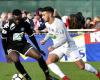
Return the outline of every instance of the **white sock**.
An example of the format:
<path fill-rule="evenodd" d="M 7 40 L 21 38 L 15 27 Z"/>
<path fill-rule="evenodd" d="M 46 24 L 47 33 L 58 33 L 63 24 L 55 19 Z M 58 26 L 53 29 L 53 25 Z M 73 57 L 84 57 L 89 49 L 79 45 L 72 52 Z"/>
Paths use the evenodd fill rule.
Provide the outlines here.
<path fill-rule="evenodd" d="M 55 63 L 52 63 L 48 65 L 48 66 L 52 72 L 59 76 L 61 78 L 63 78 L 65 75 L 64 74 L 60 69 Z"/>
<path fill-rule="evenodd" d="M 87 63 L 85 63 L 85 70 L 93 73 L 97 74 L 98 72 L 93 66 Z"/>

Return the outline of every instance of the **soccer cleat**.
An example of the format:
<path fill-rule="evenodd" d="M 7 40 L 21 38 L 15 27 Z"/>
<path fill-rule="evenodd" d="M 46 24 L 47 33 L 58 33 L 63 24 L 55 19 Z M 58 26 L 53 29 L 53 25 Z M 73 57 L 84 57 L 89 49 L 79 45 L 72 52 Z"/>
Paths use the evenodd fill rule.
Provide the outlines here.
<path fill-rule="evenodd" d="M 32 80 L 30 76 L 26 73 L 25 75 L 24 73 L 24 76 L 25 80 Z"/>
<path fill-rule="evenodd" d="M 66 76 L 65 76 L 61 79 L 64 80 L 71 80 Z"/>
<path fill-rule="evenodd" d="M 100 73 L 99 71 L 96 75 L 99 79 L 100 80 Z"/>

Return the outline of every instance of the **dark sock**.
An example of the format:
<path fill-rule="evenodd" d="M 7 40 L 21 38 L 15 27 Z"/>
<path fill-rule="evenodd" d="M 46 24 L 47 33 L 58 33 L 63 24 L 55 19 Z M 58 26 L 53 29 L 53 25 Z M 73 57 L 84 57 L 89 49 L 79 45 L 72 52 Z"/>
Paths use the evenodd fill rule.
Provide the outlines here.
<path fill-rule="evenodd" d="M 39 66 L 40 66 L 44 73 L 46 77 L 49 77 L 49 71 L 45 61 L 41 55 L 41 58 L 38 59 Z"/>
<path fill-rule="evenodd" d="M 14 63 L 17 70 L 23 75 L 25 75 L 23 76 L 27 79 L 30 78 L 30 77 L 27 72 L 24 68 L 20 61 L 18 61 Z"/>

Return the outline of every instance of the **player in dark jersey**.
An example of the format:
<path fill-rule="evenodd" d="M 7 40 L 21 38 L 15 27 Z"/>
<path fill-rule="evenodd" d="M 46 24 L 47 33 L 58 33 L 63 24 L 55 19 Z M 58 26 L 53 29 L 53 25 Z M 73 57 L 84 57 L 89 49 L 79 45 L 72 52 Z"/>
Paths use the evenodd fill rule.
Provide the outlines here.
<path fill-rule="evenodd" d="M 47 80 L 51 80 L 49 75 L 49 71 L 47 66 L 43 58 L 40 53 L 41 52 L 40 48 L 39 48 L 35 38 L 33 34 L 33 32 L 30 27 L 30 24 L 26 22 L 22 19 L 22 14 L 20 10 L 19 9 L 15 9 L 14 11 L 13 9 L 13 20 L 10 21 L 3 26 L 2 35 L 2 41 L 4 50 L 6 54 L 15 64 L 15 66 L 19 72 L 23 75 L 24 75 L 27 80 L 31 80 L 30 76 L 28 74 L 21 63 L 20 62 L 19 57 L 19 53 L 23 54 L 32 58 L 34 58 L 38 61 L 39 65 L 43 71 L 45 75 L 46 79 Z M 28 34 L 30 39 L 35 45 L 36 47 L 37 45 L 37 49 L 36 49 L 33 47 L 32 47 L 30 43 L 28 43 L 25 37 L 26 32 Z"/>

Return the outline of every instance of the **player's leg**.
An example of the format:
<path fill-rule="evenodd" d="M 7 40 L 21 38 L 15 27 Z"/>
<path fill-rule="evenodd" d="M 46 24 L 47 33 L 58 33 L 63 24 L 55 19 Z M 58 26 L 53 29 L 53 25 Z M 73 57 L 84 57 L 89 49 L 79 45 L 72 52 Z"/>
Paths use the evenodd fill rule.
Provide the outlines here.
<path fill-rule="evenodd" d="M 61 58 L 63 54 L 61 51 L 61 49 L 55 49 L 55 50 L 49 53 L 48 58 L 46 62 L 51 71 L 57 75 L 63 80 L 69 80 L 69 79 L 61 70 L 58 66 L 58 65 L 54 63 L 56 62 L 60 59 L 58 58 Z M 60 50 L 60 51 L 59 52 L 59 50 Z"/>
<path fill-rule="evenodd" d="M 28 56 L 34 58 L 38 61 L 39 65 L 43 71 L 45 75 L 46 79 L 47 80 L 51 80 L 50 77 L 48 68 L 45 61 L 39 52 L 34 48 L 31 48 L 27 51 L 26 56 Z"/>
<path fill-rule="evenodd" d="M 79 55 L 79 51 L 75 50 L 77 51 L 72 51 L 74 52 L 70 53 L 71 58 L 75 61 L 75 63 L 81 70 L 85 70 L 92 73 L 96 74 L 96 75 L 100 73 L 91 65 L 87 63 L 84 63 L 82 59 L 81 58 L 80 53 Z"/>
<path fill-rule="evenodd" d="M 27 80 L 31 80 L 31 79 L 27 72 L 24 68 L 19 59 L 19 54 L 15 51 L 10 51 L 9 54 L 9 58 L 13 61 L 16 68 Z"/>
<path fill-rule="evenodd" d="M 87 63 L 85 63 L 81 60 L 77 60 L 79 61 L 75 61 L 75 63 L 81 70 L 85 70 L 92 73 L 96 74 L 96 75 L 100 80 L 100 72 L 99 72 L 91 65 Z"/>
<path fill-rule="evenodd" d="M 87 63 L 85 63 L 81 60 L 77 60 L 79 61 L 75 61 L 75 64 L 82 70 L 84 70 L 97 74 L 98 72 L 93 66 Z"/>
<path fill-rule="evenodd" d="M 100 80 L 100 72 L 98 72 L 98 70 L 93 67 L 93 66 L 88 63 L 84 63 L 82 59 L 81 60 L 75 61 L 75 63 L 81 70 L 85 70 L 92 73 L 96 74 L 96 75 Z"/>

